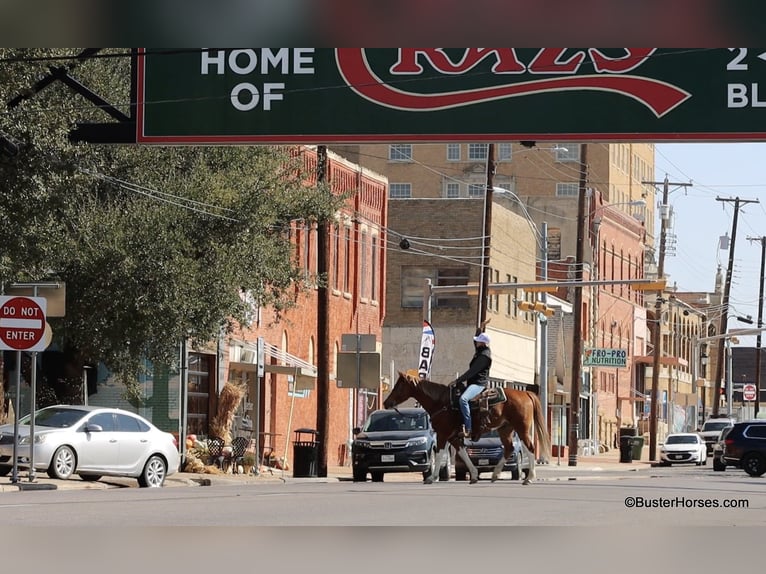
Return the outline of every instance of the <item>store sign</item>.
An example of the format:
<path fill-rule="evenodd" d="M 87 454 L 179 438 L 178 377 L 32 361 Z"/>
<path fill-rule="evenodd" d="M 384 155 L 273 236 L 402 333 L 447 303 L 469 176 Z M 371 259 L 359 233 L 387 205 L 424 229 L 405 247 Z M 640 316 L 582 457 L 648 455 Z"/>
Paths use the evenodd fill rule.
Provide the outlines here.
<path fill-rule="evenodd" d="M 627 351 L 622 349 L 602 348 L 592 348 L 585 350 L 583 358 L 583 366 L 606 367 L 627 367 Z"/>
<path fill-rule="evenodd" d="M 766 140 L 766 130 L 760 117 L 766 104 L 766 86 L 759 88 L 766 71 L 766 48 L 685 48 L 250 48 L 246 49 L 139 50 L 138 64 L 137 142 L 158 144 L 251 143 L 313 143 L 536 140 L 671 141 Z"/>

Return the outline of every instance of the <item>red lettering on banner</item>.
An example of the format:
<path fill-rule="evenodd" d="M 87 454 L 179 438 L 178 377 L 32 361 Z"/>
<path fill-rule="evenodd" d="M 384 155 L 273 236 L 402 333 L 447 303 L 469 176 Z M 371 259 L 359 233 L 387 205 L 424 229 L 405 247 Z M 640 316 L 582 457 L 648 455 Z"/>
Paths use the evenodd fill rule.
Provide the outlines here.
<path fill-rule="evenodd" d="M 601 73 L 626 73 L 643 64 L 656 50 L 656 48 L 625 48 L 627 55 L 620 58 L 612 58 L 605 55 L 598 49 L 592 48 L 588 51 L 594 64 L 595 71 Z"/>
<path fill-rule="evenodd" d="M 391 74 L 423 74 L 423 67 L 418 61 L 418 56 L 422 55 L 428 60 L 433 68 L 445 74 L 462 74 L 470 70 L 487 58 L 494 55 L 497 61 L 491 70 L 495 73 L 523 73 L 525 69 L 524 65 L 517 60 L 514 48 L 468 48 L 459 62 L 453 63 L 442 48 L 400 48 L 398 61 L 390 69 Z"/>
<path fill-rule="evenodd" d="M 578 51 L 566 61 L 560 61 L 566 49 L 556 48 L 542 48 L 529 65 L 529 72 L 536 74 L 559 74 L 564 73 L 573 74 L 578 71 L 585 57 L 584 52 Z"/>

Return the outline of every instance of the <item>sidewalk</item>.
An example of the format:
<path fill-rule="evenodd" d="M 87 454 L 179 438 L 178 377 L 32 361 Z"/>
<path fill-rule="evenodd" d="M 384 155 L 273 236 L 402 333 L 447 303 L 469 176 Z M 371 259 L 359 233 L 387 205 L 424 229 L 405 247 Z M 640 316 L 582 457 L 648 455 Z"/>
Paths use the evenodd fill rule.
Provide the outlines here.
<path fill-rule="evenodd" d="M 554 458 L 547 464 L 536 464 L 537 481 L 572 480 L 614 476 L 614 473 L 637 472 L 645 471 L 653 467 L 648 458 L 647 449 L 644 449 L 642 460 L 629 463 L 619 463 L 619 450 L 596 456 L 577 456 L 576 466 L 570 466 L 567 458 Z M 219 485 L 251 485 L 280 483 L 353 481 L 351 466 L 328 466 L 327 477 L 293 477 L 292 472 L 273 469 L 273 474 L 267 471 L 257 476 L 250 474 L 205 474 L 180 472 L 166 478 L 165 487 L 189 487 Z M 86 482 L 76 476 L 66 481 L 49 478 L 45 472 L 36 473 L 34 482 L 29 482 L 27 470 L 19 470 L 17 484 L 11 483 L 10 476 L 0 477 L 0 493 L 36 490 L 74 490 L 137 487 L 137 480 L 129 478 L 106 477 L 96 482 Z M 386 481 L 414 481 L 414 473 L 398 473 L 387 475 Z"/>

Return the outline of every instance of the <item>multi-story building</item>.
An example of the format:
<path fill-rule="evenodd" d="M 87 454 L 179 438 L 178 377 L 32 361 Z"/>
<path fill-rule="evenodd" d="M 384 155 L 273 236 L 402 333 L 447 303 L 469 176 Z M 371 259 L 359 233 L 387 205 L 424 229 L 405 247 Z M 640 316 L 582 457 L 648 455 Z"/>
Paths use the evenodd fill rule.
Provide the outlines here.
<path fill-rule="evenodd" d="M 577 230 L 578 196 L 583 185 L 589 189 L 585 243 L 593 247 L 584 251 L 584 278 L 594 278 L 600 261 L 600 279 L 641 278 L 653 260 L 654 230 L 654 186 L 648 183 L 654 179 L 654 146 L 649 144 L 583 144 L 563 142 L 533 146 L 502 142 L 494 145 L 493 191 L 495 211 L 501 206 L 532 222 L 541 244 L 533 247 L 538 258 L 544 255 L 550 263 L 561 262 L 556 268 L 567 270 L 565 279 L 574 277 Z M 486 193 L 489 145 L 485 143 L 449 143 L 445 144 L 408 144 L 345 146 L 333 148 L 348 158 L 386 175 L 390 183 L 391 213 L 389 224 L 394 231 L 412 217 L 405 207 L 400 220 L 395 207 L 400 201 L 406 206 L 411 199 L 482 199 Z M 626 348 L 631 354 L 645 355 L 646 334 L 642 295 L 625 287 L 583 293 L 586 321 L 580 327 L 584 342 L 595 344 L 611 344 Z M 633 409 L 628 407 L 629 416 L 623 416 L 619 404 L 632 405 L 638 384 L 635 363 L 631 361 L 626 369 L 617 373 L 597 373 L 583 368 L 580 437 L 609 445 L 619 424 L 634 424 Z M 503 239 L 493 219 L 491 241 L 493 246 L 503 240 L 510 251 L 516 238 L 506 235 Z M 395 302 L 390 298 L 385 330 L 396 325 Z M 595 219 L 604 222 L 599 242 L 593 241 Z M 508 281 L 504 274 L 493 271 L 492 281 Z M 392 257 L 389 262 L 389 273 L 393 273 L 398 261 Z M 544 223 L 547 230 L 546 238 L 539 235 Z M 572 302 L 574 290 L 564 294 Z M 614 207 L 599 211 L 607 203 Z"/>

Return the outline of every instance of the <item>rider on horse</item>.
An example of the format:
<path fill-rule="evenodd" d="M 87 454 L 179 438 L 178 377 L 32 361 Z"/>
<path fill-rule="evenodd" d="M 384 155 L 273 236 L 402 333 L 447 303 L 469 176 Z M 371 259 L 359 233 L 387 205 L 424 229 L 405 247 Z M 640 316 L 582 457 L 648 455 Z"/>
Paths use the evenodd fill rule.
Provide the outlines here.
<path fill-rule="evenodd" d="M 459 400 L 460 408 L 464 423 L 463 432 L 463 437 L 470 437 L 472 432 L 472 424 L 469 401 L 480 394 L 486 387 L 489 381 L 489 373 L 492 362 L 491 352 L 489 348 L 490 340 L 489 335 L 481 331 L 473 338 L 475 349 L 475 353 L 469 364 L 469 369 L 450 384 L 457 385 L 467 382 L 467 387 L 462 393 Z"/>

